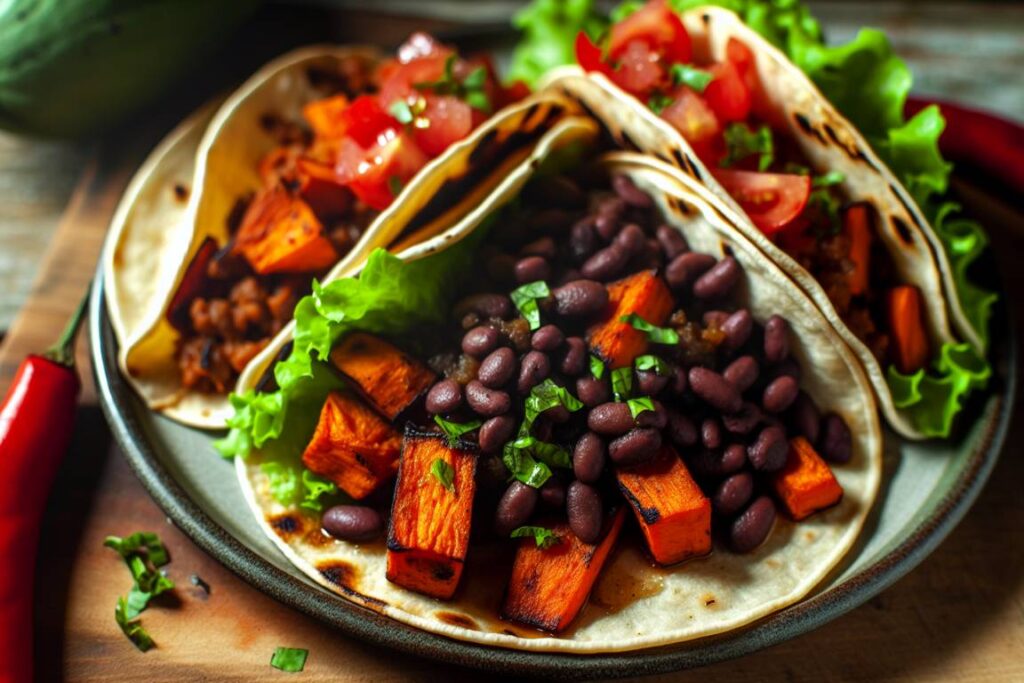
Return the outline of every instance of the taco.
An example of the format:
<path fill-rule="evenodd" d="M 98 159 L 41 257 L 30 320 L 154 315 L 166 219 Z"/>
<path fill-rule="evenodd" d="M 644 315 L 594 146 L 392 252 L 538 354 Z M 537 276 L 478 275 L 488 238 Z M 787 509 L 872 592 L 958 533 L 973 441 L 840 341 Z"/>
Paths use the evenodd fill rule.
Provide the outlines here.
<path fill-rule="evenodd" d="M 188 137 L 173 144 L 184 171 L 189 152 L 195 155 L 193 178 L 177 184 L 177 199 L 168 186 L 149 180 L 141 195 L 125 198 L 116 221 L 107 266 L 112 292 L 132 292 L 129 302 L 110 298 L 110 310 L 119 334 L 121 365 L 125 375 L 151 407 L 194 427 L 222 428 L 230 410 L 226 398 L 246 364 L 289 323 L 296 301 L 309 291 L 314 277 L 326 282 L 357 267 L 373 248 L 421 239 L 454 223 L 474 195 L 487 193 L 565 111 L 566 101 L 552 94 L 524 98 L 525 88 L 504 88 L 497 83 L 489 60 L 463 57 L 424 34 L 415 34 L 388 60 L 370 47 L 311 47 L 292 52 L 267 65 L 227 99 L 208 122 L 190 124 Z M 155 205 L 154 212 L 127 211 L 138 199 Z M 141 228 L 133 223 L 142 220 L 154 224 Z"/>
<path fill-rule="evenodd" d="M 811 297 L 864 365 L 888 422 L 906 438 L 948 434 L 949 420 L 959 409 L 964 386 L 946 394 L 953 404 L 943 408 L 944 425 L 931 425 L 932 413 L 918 419 L 904 399 L 896 399 L 889 383 L 905 384 L 949 363 L 966 364 L 971 387 L 985 384 L 984 333 L 965 316 L 946 249 L 912 198 L 850 122 L 843 118 L 796 65 L 728 10 L 706 6 L 678 14 L 663 0 L 651 0 L 612 25 L 599 46 L 581 31 L 575 44 L 579 66 L 555 70 L 545 80 L 551 87 L 580 99 L 620 141 L 662 158 L 683 173 L 702 182 L 743 233 L 770 259 L 780 264 Z"/>
<path fill-rule="evenodd" d="M 294 339 L 278 339 L 243 376 L 222 454 L 235 456 L 240 484 L 262 527 L 291 562 L 328 591 L 399 621 L 459 640 L 517 649 L 587 653 L 631 650 L 690 640 L 741 626 L 803 598 L 849 551 L 874 501 L 880 478 L 882 435 L 869 383 L 855 357 L 809 298 L 698 192 L 699 184 L 652 158 L 621 152 L 597 157 L 599 127 L 589 119 L 569 118 L 557 124 L 507 182 L 449 230 L 396 255 L 377 249 L 359 274 L 317 288 L 297 306 Z M 670 272 L 664 266 L 684 253 L 687 268 Z"/>

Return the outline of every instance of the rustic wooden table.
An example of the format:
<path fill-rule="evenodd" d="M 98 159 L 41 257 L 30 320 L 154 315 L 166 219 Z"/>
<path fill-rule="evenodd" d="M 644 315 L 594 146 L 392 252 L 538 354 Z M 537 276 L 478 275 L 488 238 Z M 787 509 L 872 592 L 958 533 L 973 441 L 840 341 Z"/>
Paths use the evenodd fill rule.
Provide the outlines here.
<path fill-rule="evenodd" d="M 87 379 L 73 445 L 60 474 L 47 515 L 37 577 L 35 629 L 40 680 L 271 680 L 284 675 L 268 667 L 270 655 L 279 644 L 310 649 L 304 680 L 477 680 L 478 673 L 450 669 L 348 639 L 258 593 L 203 553 L 169 523 L 135 479 L 110 439 Z M 785 680 L 898 681 L 925 680 L 1024 681 L 1024 499 L 1019 492 L 1024 466 L 1014 447 L 1024 436 L 1024 426 L 1017 422 L 1009 437 L 1009 447 L 976 505 L 947 541 L 916 570 L 867 604 L 812 633 L 743 659 L 662 678 L 666 680 Z M 189 103 L 122 132 L 118 139 L 75 145 L 0 139 L 0 329 L 9 329 L 0 351 L 0 392 L 4 391 L 21 356 L 50 342 L 89 281 L 112 210 L 132 171 L 147 150 Z M 834 35 L 843 36 L 860 22 L 884 26 L 916 69 L 923 91 L 998 109 L 1011 116 L 1024 115 L 1024 87 L 1015 71 L 1024 59 L 1024 8 L 970 4 L 911 7 L 909 3 L 858 4 L 830 3 L 819 12 Z M 179 586 L 173 597 L 146 612 L 145 621 L 160 647 L 141 655 L 123 638 L 113 621 L 113 605 L 130 581 L 118 558 L 100 545 L 107 534 L 126 534 L 143 528 L 160 532 L 173 553 L 169 573 Z M 1012 206 L 993 206 L 990 221 L 995 252 L 1007 280 L 1008 301 L 1024 301 L 1024 229 Z M 371 27 L 386 42 L 407 32 L 407 22 L 363 17 L 346 22 L 345 31 L 357 36 Z M 209 595 L 189 583 L 190 575 L 198 575 L 212 587 Z M 78 352 L 87 376 L 84 342 Z"/>

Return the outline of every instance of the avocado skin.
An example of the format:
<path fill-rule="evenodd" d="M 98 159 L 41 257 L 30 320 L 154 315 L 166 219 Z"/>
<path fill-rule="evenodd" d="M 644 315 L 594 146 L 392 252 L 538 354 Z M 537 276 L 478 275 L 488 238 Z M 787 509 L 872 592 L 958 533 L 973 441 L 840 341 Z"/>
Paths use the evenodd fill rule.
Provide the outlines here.
<path fill-rule="evenodd" d="M 10 0 L 0 4 L 0 127 L 16 133 L 49 137 L 76 138 L 104 131 L 150 102 L 213 50 L 225 35 L 258 5 L 258 0 Z"/>

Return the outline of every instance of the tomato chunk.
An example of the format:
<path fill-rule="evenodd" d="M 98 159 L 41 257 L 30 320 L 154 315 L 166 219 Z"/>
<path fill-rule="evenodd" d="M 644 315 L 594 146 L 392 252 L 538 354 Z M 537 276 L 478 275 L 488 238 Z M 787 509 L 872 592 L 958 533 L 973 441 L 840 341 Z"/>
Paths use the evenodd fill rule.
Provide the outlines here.
<path fill-rule="evenodd" d="M 367 148 L 375 144 L 379 136 L 387 130 L 399 128 L 399 124 L 380 104 L 376 97 L 369 95 L 362 95 L 355 99 L 340 115 L 341 120 L 337 128 L 338 137 L 346 136 L 355 140 L 360 146 Z"/>
<path fill-rule="evenodd" d="M 755 225 L 771 239 L 793 225 L 807 204 L 811 189 L 811 177 L 804 175 L 765 173 L 725 169 L 713 169 L 712 173 L 725 189 L 741 206 Z"/>
<path fill-rule="evenodd" d="M 720 154 L 722 143 L 720 135 L 722 131 L 720 122 L 703 98 L 688 87 L 683 86 L 678 89 L 671 104 L 662 111 L 661 116 L 680 132 L 701 159 L 709 165 L 713 165 Z"/>
<path fill-rule="evenodd" d="M 753 103 L 750 89 L 745 82 L 738 69 L 732 62 L 727 61 L 714 64 L 708 69 L 714 78 L 706 87 L 704 96 L 708 104 L 721 121 L 728 123 L 747 120 Z"/>
<path fill-rule="evenodd" d="M 602 54 L 601 48 L 595 44 L 585 32 L 580 31 L 576 37 L 575 46 L 575 51 L 577 62 L 585 71 L 602 73 L 606 76 L 611 77 L 613 73 L 612 69 L 604 62 Z"/>
<path fill-rule="evenodd" d="M 453 96 L 439 96 L 429 95 L 425 97 L 426 107 L 413 126 L 413 136 L 418 146 L 427 156 L 435 157 L 441 154 L 452 144 L 466 137 L 474 127 L 473 112 L 470 106 L 463 101 Z"/>
<path fill-rule="evenodd" d="M 614 82 L 626 91 L 639 97 L 644 98 L 662 85 L 666 80 L 667 75 L 659 60 L 658 56 L 644 41 L 636 40 L 629 44 L 619 60 L 619 64 L 612 77 Z"/>
<path fill-rule="evenodd" d="M 377 210 L 386 210 L 397 193 L 397 186 L 403 185 L 427 163 L 428 159 L 407 133 L 390 130 L 382 134 L 378 143 L 364 149 L 350 139 L 342 140 L 336 169 L 340 179 L 360 200 Z"/>
<path fill-rule="evenodd" d="M 612 27 L 609 40 L 608 53 L 613 63 L 623 57 L 633 43 L 639 41 L 645 44 L 650 52 L 658 54 L 668 64 L 689 62 L 692 55 L 691 40 L 679 16 L 669 8 L 665 0 L 652 0 Z"/>

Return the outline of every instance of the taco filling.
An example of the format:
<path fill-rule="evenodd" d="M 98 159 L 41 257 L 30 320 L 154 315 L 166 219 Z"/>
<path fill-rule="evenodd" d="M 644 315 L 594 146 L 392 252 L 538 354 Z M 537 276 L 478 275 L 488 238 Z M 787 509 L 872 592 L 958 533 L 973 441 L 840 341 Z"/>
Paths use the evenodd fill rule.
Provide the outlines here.
<path fill-rule="evenodd" d="M 387 531 L 386 578 L 395 585 L 439 599 L 453 598 L 475 544 L 512 544 L 501 618 L 549 632 L 564 632 L 582 609 L 610 553 L 623 534 L 637 534 L 654 563 L 665 566 L 710 554 L 717 543 L 728 553 L 752 552 L 770 535 L 778 509 L 795 521 L 837 504 L 844 494 L 830 467 L 849 461 L 853 450 L 850 429 L 836 413 L 823 414 L 801 387 L 801 365 L 790 352 L 793 332 L 781 314 L 758 320 L 737 300 L 748 279 L 737 259 L 694 252 L 681 232 L 665 223 L 651 198 L 628 178 L 585 165 L 580 173 L 537 176 L 510 205 L 479 229 L 487 231 L 447 321 L 403 337 L 351 332 L 335 343 L 326 360 L 343 384 L 323 401 L 315 430 L 301 455 L 303 466 L 348 498 L 342 505 L 316 500 L 307 507 L 324 509 L 319 525 L 334 538 L 359 543 Z"/>
<path fill-rule="evenodd" d="M 662 0 L 652 0 L 611 27 L 598 45 L 582 31 L 575 42 L 576 59 L 586 71 L 601 73 L 642 102 L 681 133 L 726 192 L 739 204 L 754 225 L 817 279 L 842 320 L 883 366 L 894 365 L 901 373 L 910 374 L 928 365 L 932 355 L 923 317 L 921 293 L 912 283 L 899 282 L 873 224 L 877 218 L 867 204 L 849 204 L 839 185 L 845 180 L 841 173 L 814 168 L 787 132 L 772 124 L 773 113 L 758 106 L 757 90 L 770 85 L 758 83 L 753 54 L 741 41 L 731 37 L 723 61 L 700 61 L 681 18 Z"/>
<path fill-rule="evenodd" d="M 228 226 L 230 237 L 226 245 L 208 237 L 195 254 L 167 311 L 168 320 L 182 333 L 176 356 L 183 388 L 220 395 L 230 390 L 242 369 L 291 318 L 297 300 L 309 291 L 311 280 L 322 275 L 350 250 L 377 215 L 389 206 L 406 182 L 452 144 L 464 138 L 494 111 L 525 94 L 524 89 L 501 87 L 487 58 L 469 58 L 419 32 L 400 47 L 395 57 L 378 64 L 359 54 L 341 58 L 335 70 L 311 69 L 306 75 L 312 87 L 324 96 L 303 106 L 301 120 L 287 120 L 268 114 L 262 118 L 263 128 L 278 144 L 258 166 L 263 185 L 253 196 L 239 197 Z"/>

